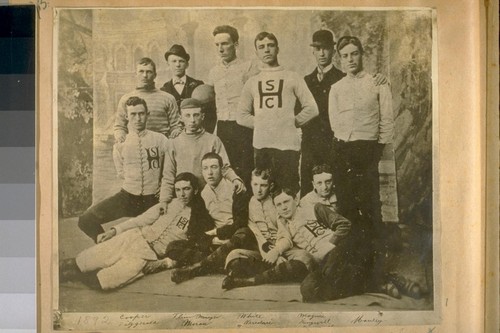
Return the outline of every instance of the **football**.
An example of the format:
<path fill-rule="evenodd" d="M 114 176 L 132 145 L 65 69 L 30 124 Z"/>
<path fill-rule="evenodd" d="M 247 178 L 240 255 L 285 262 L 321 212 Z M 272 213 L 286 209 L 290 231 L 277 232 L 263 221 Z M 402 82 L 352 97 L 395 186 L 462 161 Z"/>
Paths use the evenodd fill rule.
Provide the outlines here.
<path fill-rule="evenodd" d="M 204 84 L 195 88 L 192 94 L 191 98 L 197 99 L 199 101 L 203 104 L 206 104 L 215 100 L 215 92 L 213 86 L 205 84 Z"/>

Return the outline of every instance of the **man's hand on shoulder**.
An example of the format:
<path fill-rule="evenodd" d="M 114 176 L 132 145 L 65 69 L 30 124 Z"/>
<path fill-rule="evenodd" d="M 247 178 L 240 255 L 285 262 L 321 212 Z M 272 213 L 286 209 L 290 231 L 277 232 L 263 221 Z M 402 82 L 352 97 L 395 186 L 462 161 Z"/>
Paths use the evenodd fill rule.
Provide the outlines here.
<path fill-rule="evenodd" d="M 373 75 L 374 84 L 377 86 L 382 85 L 390 83 L 389 82 L 387 78 L 387 77 L 380 73 L 376 73 L 378 74 Z"/>
<path fill-rule="evenodd" d="M 244 184 L 241 179 L 234 179 L 232 182 L 234 190 L 235 193 L 238 194 L 246 192 L 246 188 Z"/>
<path fill-rule="evenodd" d="M 169 138 L 172 139 L 176 138 L 182 131 L 182 129 L 178 128 L 176 128 L 172 130 L 170 134 Z"/>

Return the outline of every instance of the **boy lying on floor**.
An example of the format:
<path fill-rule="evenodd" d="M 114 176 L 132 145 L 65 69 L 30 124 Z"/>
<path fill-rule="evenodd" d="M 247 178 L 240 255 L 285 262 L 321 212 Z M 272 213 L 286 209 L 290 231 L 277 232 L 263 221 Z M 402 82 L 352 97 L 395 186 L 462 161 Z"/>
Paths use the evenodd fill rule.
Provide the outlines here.
<path fill-rule="evenodd" d="M 118 224 L 98 237 L 99 243 L 83 251 L 75 258 L 63 260 L 60 264 L 59 271 L 60 282 L 78 280 L 93 288 L 106 290 L 121 287 L 134 281 L 146 274 L 175 267 L 176 262 L 166 257 L 167 246 L 173 241 L 178 240 L 199 239 L 206 237 L 204 232 L 214 228 L 213 222 L 206 209 L 203 201 L 199 194 L 198 182 L 196 177 L 190 173 L 181 173 L 175 179 L 175 197 L 164 215 L 160 215 L 158 207 L 154 206 L 141 215 Z"/>

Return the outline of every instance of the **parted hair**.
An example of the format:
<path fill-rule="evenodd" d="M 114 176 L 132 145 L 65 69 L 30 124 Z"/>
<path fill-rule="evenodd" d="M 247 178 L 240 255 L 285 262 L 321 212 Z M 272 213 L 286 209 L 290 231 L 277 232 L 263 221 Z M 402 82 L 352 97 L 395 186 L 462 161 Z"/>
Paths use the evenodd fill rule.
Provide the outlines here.
<path fill-rule="evenodd" d="M 351 36 L 344 36 L 340 38 L 337 43 L 337 53 L 340 53 L 340 50 L 346 46 L 350 44 L 351 44 L 357 47 L 360 52 L 363 53 L 363 49 L 362 45 L 360 41 L 357 37 Z"/>
<path fill-rule="evenodd" d="M 297 193 L 291 189 L 286 187 L 284 187 L 276 186 L 274 190 L 273 190 L 271 194 L 271 198 L 273 199 L 273 203 L 276 197 L 281 194 L 284 193 L 292 197 L 293 198 L 295 198 Z"/>
<path fill-rule="evenodd" d="M 237 29 L 231 26 L 227 25 L 222 25 L 216 27 L 213 32 L 213 36 L 216 36 L 217 34 L 226 33 L 230 36 L 232 41 L 236 44 L 239 40 L 239 35 Z"/>

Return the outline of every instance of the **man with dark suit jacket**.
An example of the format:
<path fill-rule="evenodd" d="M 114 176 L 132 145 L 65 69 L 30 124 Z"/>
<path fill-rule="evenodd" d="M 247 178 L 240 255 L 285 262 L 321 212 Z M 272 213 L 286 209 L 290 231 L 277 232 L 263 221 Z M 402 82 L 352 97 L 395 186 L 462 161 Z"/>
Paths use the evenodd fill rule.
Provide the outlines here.
<path fill-rule="evenodd" d="M 169 93 L 174 96 L 180 110 L 180 103 L 185 99 L 191 97 L 194 89 L 205 83 L 203 81 L 195 79 L 186 75 L 186 71 L 189 66 L 190 55 L 186 51 L 182 45 L 174 44 L 165 54 L 165 58 L 170 69 L 173 75 L 172 79 L 166 82 L 161 89 L 162 90 Z M 216 121 L 212 115 L 215 114 L 215 106 L 213 102 L 204 107 L 205 115 L 205 120 L 204 127 L 208 132 L 213 133 Z"/>
<path fill-rule="evenodd" d="M 335 44 L 332 32 L 325 30 L 319 30 L 314 33 L 312 39 L 313 54 L 317 62 L 317 66 L 311 74 L 307 75 L 304 79 L 316 102 L 319 110 L 319 116 L 313 119 L 302 128 L 302 137 L 301 150 L 302 154 L 301 171 L 301 197 L 312 191 L 312 168 L 316 165 L 326 164 L 331 166 L 332 162 L 330 156 L 333 134 L 331 130 L 328 113 L 328 98 L 331 85 L 335 83 L 346 75 L 332 64 L 332 59 L 335 52 L 334 47 Z"/>
<path fill-rule="evenodd" d="M 335 67 L 332 61 L 335 51 L 335 44 L 332 31 L 326 30 L 318 30 L 313 34 L 312 39 L 313 54 L 317 62 L 317 66 L 311 74 L 307 75 L 304 79 L 316 102 L 319 112 L 319 116 L 314 118 L 302 127 L 302 133 L 301 152 L 302 156 L 301 165 L 301 197 L 302 197 L 313 190 L 312 181 L 313 179 L 312 170 L 314 166 L 325 164 L 333 166 L 335 162 L 331 156 L 333 135 L 329 119 L 328 102 L 330 89 L 332 85 L 344 77 L 346 74 Z M 383 74 L 378 73 L 373 76 L 374 84 L 377 86 L 388 83 L 387 79 Z"/>

